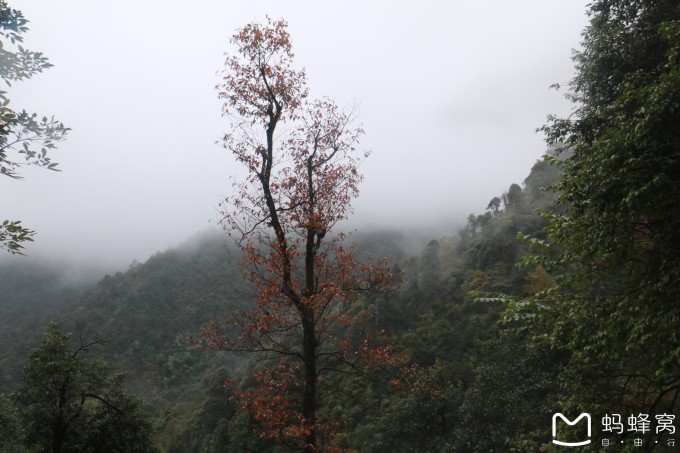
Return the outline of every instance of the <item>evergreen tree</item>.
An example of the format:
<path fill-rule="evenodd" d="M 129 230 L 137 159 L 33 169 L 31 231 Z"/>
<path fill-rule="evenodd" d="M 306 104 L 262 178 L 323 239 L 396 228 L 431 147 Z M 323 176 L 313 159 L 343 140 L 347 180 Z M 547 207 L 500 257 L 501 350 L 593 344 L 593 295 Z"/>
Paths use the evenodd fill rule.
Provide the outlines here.
<path fill-rule="evenodd" d="M 153 452 L 150 434 L 150 424 L 141 409 L 141 402 L 123 390 L 123 375 L 111 375 L 109 369 L 101 362 L 83 359 L 83 355 L 98 342 L 86 343 L 82 341 L 73 350 L 69 343 L 70 335 L 63 333 L 54 322 L 49 327 L 40 348 L 33 352 L 23 375 L 23 380 L 14 398 L 25 437 L 25 445 L 31 451 L 48 451 L 53 453 L 74 452 Z"/>

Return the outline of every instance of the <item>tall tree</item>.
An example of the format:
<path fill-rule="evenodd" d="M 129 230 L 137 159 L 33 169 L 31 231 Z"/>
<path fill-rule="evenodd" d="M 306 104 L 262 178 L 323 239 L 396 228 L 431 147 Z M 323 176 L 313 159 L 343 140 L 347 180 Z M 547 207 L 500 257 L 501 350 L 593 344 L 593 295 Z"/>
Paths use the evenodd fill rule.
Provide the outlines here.
<path fill-rule="evenodd" d="M 569 352 L 571 358 L 565 376 L 566 400 L 574 407 L 592 411 L 627 408 L 651 414 L 677 410 L 680 387 L 680 310 L 676 297 L 680 290 L 680 151 L 680 8 L 675 0 L 645 1 L 597 0 L 589 6 L 590 23 L 584 32 L 583 48 L 574 55 L 577 73 L 570 85 L 569 97 L 577 106 L 568 118 L 552 117 L 544 129 L 550 144 L 570 150 L 564 160 L 555 162 L 562 167 L 562 177 L 556 187 L 563 210 L 548 215 L 548 244 L 530 239 L 535 248 L 546 252 L 525 259 L 527 265 L 542 265 L 556 275 L 557 287 L 541 291 L 527 303 L 518 304 L 510 317 L 529 310 L 536 337 L 546 339 L 552 346 Z"/>
<path fill-rule="evenodd" d="M 29 451 L 49 451 L 54 453 L 84 451 L 117 452 L 121 451 L 136 452 L 153 452 L 150 423 L 142 411 L 140 401 L 123 390 L 123 375 L 113 375 L 103 363 L 85 359 L 81 356 L 98 343 L 81 341 L 77 346 L 71 347 L 70 335 L 63 333 L 54 322 L 46 331 L 41 347 L 33 352 L 23 374 L 22 382 L 14 397 L 18 410 L 25 437 L 24 442 Z"/>
<path fill-rule="evenodd" d="M 10 101 L 5 91 L 0 90 L 0 174 L 15 179 L 20 179 L 19 169 L 26 165 L 33 165 L 47 168 L 51 170 L 57 170 L 57 165 L 48 155 L 48 151 L 56 147 L 55 143 L 65 138 L 69 129 L 53 117 L 49 118 L 45 116 L 39 118 L 37 113 L 17 112 L 9 106 Z M 0 77 L 9 87 L 12 81 L 23 81 L 53 66 L 42 53 L 28 50 L 22 46 L 23 34 L 28 31 L 27 22 L 20 11 L 10 8 L 5 0 L 0 0 Z M 24 241 L 31 241 L 36 232 L 25 227 L 17 220 L 4 220 L 0 225 L 0 249 L 4 249 L 14 254 L 21 253 Z"/>
<path fill-rule="evenodd" d="M 256 295 L 252 308 L 224 324 L 214 323 L 202 332 L 208 346 L 224 350 L 258 352 L 275 361 L 275 365 L 260 370 L 254 375 L 260 387 L 254 391 L 240 393 L 242 402 L 266 436 L 307 452 L 327 450 L 332 443 L 333 423 L 317 414 L 320 382 L 324 374 L 335 371 L 371 374 L 380 366 L 395 362 L 394 348 L 381 343 L 381 333 L 366 331 L 364 321 L 371 309 L 356 304 L 363 294 L 379 290 L 393 281 L 386 261 L 369 264 L 358 263 L 354 247 L 345 245 L 345 235 L 332 231 L 338 222 L 345 220 L 351 212 L 350 201 L 358 195 L 358 184 L 362 179 L 357 166 L 369 153 L 355 154 L 362 128 L 353 126 L 354 112 L 345 112 L 329 99 L 308 100 L 305 71 L 292 68 L 293 53 L 286 22 L 269 20 L 266 25 L 251 23 L 240 30 L 231 38 L 238 54 L 227 57 L 223 80 L 217 88 L 232 129 L 224 136 L 223 143 L 248 170 L 246 181 L 234 182 L 235 194 L 222 203 L 223 227 L 238 238 L 248 270 L 244 277 L 254 284 Z"/>

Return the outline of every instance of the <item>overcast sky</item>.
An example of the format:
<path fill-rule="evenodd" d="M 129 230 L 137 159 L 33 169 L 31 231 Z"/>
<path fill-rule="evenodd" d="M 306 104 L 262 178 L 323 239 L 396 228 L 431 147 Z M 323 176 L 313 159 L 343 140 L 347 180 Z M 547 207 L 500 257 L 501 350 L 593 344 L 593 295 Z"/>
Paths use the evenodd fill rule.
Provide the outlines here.
<path fill-rule="evenodd" d="M 587 0 L 449 1 L 396 2 L 162 1 L 17 0 L 8 2 L 30 21 L 25 47 L 46 53 L 55 67 L 8 89 L 12 108 L 57 117 L 73 130 L 52 156 L 60 163 L 61 173 L 26 168 L 23 181 L 0 179 L 3 200 L 1 218 L 19 219 L 39 233 L 34 244 L 28 245 L 28 254 L 47 252 L 85 261 L 113 263 L 123 269 L 134 259 L 141 261 L 216 223 L 218 202 L 230 189 L 229 176 L 242 173 L 232 156 L 215 143 L 227 129 L 214 88 L 234 31 L 251 21 L 265 21 L 265 15 L 288 20 L 298 67 L 306 68 L 312 97 L 331 96 L 341 105 L 359 104 L 360 121 L 367 132 L 361 144 L 374 152 L 361 168 L 365 178 L 355 212 L 356 224 L 411 228 L 423 224 L 452 233 L 470 212 L 482 212 L 490 199 L 526 177 L 531 166 L 545 152 L 543 137 L 535 132 L 549 113 L 567 114 L 571 108 L 561 92 L 547 89 L 552 83 L 568 83 L 573 73 L 571 50 L 579 45 Z"/>

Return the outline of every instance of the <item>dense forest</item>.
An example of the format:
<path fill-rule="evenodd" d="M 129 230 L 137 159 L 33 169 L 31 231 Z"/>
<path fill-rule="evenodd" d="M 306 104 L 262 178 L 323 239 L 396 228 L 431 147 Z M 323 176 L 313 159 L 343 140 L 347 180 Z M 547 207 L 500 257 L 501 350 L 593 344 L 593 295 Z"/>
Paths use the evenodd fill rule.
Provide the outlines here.
<path fill-rule="evenodd" d="M 238 250 L 228 246 L 223 234 L 208 230 L 175 249 L 156 254 L 142 264 L 134 262 L 126 272 L 106 276 L 93 286 L 64 283 L 54 267 L 37 268 L 5 261 L 0 281 L 3 291 L 16 297 L 7 300 L 3 329 L 3 390 L 8 395 L 24 384 L 29 353 L 58 334 L 74 350 L 86 343 L 88 363 L 106 363 L 114 370 L 125 373 L 124 389 L 143 398 L 155 445 L 163 451 L 263 451 L 258 435 L 249 432 L 249 422 L 229 399 L 234 391 L 223 386 L 229 378 L 247 387 L 253 360 L 247 356 L 196 349 L 194 338 L 203 325 L 216 316 L 226 317 L 246 305 L 254 290 L 242 280 Z M 524 295 L 527 285 L 537 284 L 548 277 L 517 269 L 513 263 L 528 251 L 516 237 L 519 230 L 540 236 L 546 222 L 533 211 L 554 206 L 555 195 L 539 188 L 556 181 L 557 169 L 539 160 L 521 187 L 515 184 L 493 201 L 482 215 L 471 215 L 466 226 L 458 234 L 429 240 L 418 255 L 411 256 L 409 238 L 394 232 L 356 232 L 350 239 L 360 244 L 364 256 L 387 256 L 405 278 L 395 292 L 368 302 L 375 313 L 373 329 L 388 331 L 394 342 L 403 345 L 411 361 L 420 367 L 414 377 L 420 386 L 438 386 L 435 396 L 381 382 L 366 382 L 359 376 L 348 376 L 334 386 L 344 390 L 323 400 L 323 408 L 339 422 L 342 446 L 361 451 L 422 451 L 419 446 L 428 445 L 427 451 L 466 448 L 459 434 L 462 418 L 468 417 L 468 430 L 477 424 L 465 402 L 491 389 L 477 386 L 501 384 L 494 379 L 478 382 L 482 356 L 491 373 L 490 358 L 501 363 L 508 357 L 496 357 L 497 325 L 504 306 L 500 303 L 475 301 L 471 291 L 501 291 Z M 506 426 L 495 441 L 501 449 L 506 435 L 511 430 L 509 414 L 498 414 L 496 421 Z M 540 428 L 544 420 L 535 413 L 535 428 Z M 517 346 L 504 345 L 506 355 Z M 536 356 L 534 367 L 544 366 Z"/>
<path fill-rule="evenodd" d="M 19 257 L 34 232 L 10 220 L 0 228 L 0 246 L 16 256 L 0 265 L 0 452 L 132 451 L 193 452 L 558 452 L 565 443 L 581 443 L 581 451 L 678 451 L 677 417 L 680 392 L 680 319 L 677 297 L 680 281 L 680 42 L 680 7 L 673 1 L 598 0 L 589 5 L 590 24 L 583 33 L 583 49 L 574 52 L 576 75 L 567 88 L 575 109 L 568 118 L 550 117 L 542 129 L 548 145 L 545 156 L 536 161 L 525 180 L 515 183 L 440 237 L 416 238 L 414 232 L 359 229 L 350 235 L 333 231 L 352 213 L 348 203 L 358 195 L 358 159 L 352 156 L 362 130 L 330 100 L 308 101 L 304 73 L 294 70 L 285 21 L 247 25 L 233 36 L 242 58 L 228 57 L 226 77 L 218 89 L 226 110 L 243 118 L 222 143 L 252 173 L 222 205 L 223 226 L 233 237 L 212 229 L 116 274 L 78 283 L 65 278 L 64 268 Z M 21 168 L 8 159 L 12 137 L 26 118 L 10 109 L 8 100 L 2 109 L 0 157 L 4 174 Z M 20 80 L 50 67 L 42 57 L 23 53 L 0 71 L 5 80 Z M 276 175 L 274 129 L 284 121 L 295 121 L 285 161 L 292 164 Z M 2 39 L 22 34 L 22 15 L 2 2 Z M 244 123 L 264 129 L 265 140 L 253 150 L 238 135 Z M 32 125 L 51 145 L 67 132 L 62 124 Z M 27 163 L 51 168 L 51 160 L 24 148 Z M 575 423 L 586 413 L 588 425 Z M 569 422 L 557 427 L 558 415 Z"/>

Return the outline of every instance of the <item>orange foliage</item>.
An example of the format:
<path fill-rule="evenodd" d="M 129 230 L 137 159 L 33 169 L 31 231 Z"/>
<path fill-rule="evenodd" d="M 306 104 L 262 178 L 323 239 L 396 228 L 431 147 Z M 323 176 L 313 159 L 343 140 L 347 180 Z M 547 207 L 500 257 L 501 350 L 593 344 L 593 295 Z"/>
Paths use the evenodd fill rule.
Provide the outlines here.
<path fill-rule="evenodd" d="M 217 87 L 224 104 L 223 114 L 230 119 L 231 130 L 223 137 L 223 145 L 249 170 L 246 180 L 233 182 L 234 193 L 221 204 L 221 224 L 242 248 L 246 281 L 254 283 L 255 295 L 250 309 L 238 313 L 225 322 L 212 322 L 200 332 L 205 347 L 222 350 L 256 352 L 277 361 L 273 369 L 263 368 L 255 373 L 257 389 L 236 392 L 241 406 L 258 424 L 262 436 L 308 452 L 339 451 L 332 443 L 337 425 L 317 415 L 317 388 L 323 374 L 334 371 L 374 374 L 385 368 L 400 365 L 404 361 L 396 348 L 387 344 L 385 334 L 367 329 L 368 310 L 360 308 L 355 303 L 366 295 L 386 290 L 396 282 L 385 259 L 361 264 L 356 258 L 356 247 L 347 244 L 345 236 L 333 229 L 352 213 L 350 203 L 359 194 L 358 185 L 363 178 L 358 171 L 359 163 L 370 154 L 356 151 L 363 129 L 354 125 L 354 111 L 345 112 L 328 99 L 309 100 L 305 73 L 292 68 L 292 46 L 285 21 L 268 20 L 267 24 L 248 24 L 231 38 L 238 54 L 227 57 L 222 83 Z"/>

